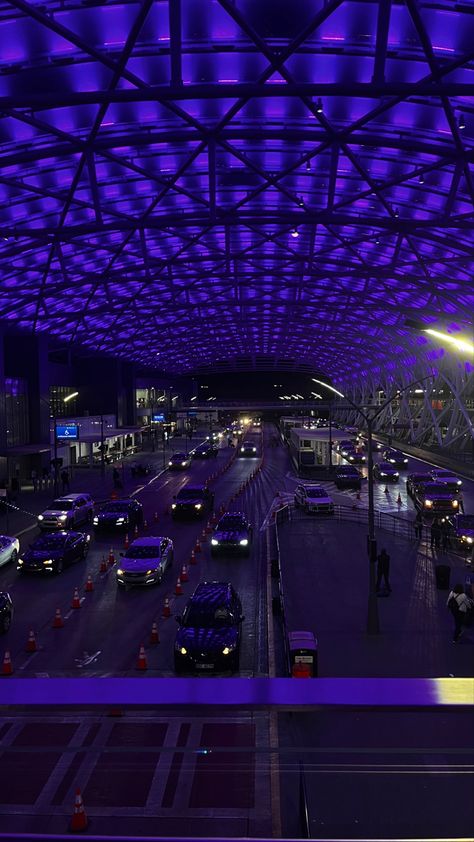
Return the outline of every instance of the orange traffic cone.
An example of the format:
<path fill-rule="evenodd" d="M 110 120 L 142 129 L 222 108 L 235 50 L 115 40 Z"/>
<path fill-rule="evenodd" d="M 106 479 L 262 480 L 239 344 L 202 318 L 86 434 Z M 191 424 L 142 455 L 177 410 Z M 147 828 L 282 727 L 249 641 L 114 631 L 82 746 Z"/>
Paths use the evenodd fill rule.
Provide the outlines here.
<path fill-rule="evenodd" d="M 26 652 L 31 653 L 36 652 L 37 650 L 37 645 L 35 635 L 33 630 L 30 630 L 29 633 L 28 639 L 26 645 Z"/>
<path fill-rule="evenodd" d="M 171 615 L 170 603 L 168 597 L 166 597 L 164 601 L 162 616 L 166 618 L 170 617 Z"/>
<path fill-rule="evenodd" d="M 140 646 L 138 658 L 136 666 L 136 669 L 143 671 L 147 669 L 147 661 L 144 644 L 141 644 Z"/>
<path fill-rule="evenodd" d="M 61 615 L 61 611 L 60 608 L 56 608 L 55 615 L 52 626 L 54 628 L 63 628 L 64 626 L 64 622 Z"/>
<path fill-rule="evenodd" d="M 6 650 L 4 656 L 2 671 L 2 675 L 7 676 L 13 674 L 13 668 L 12 664 L 9 650 Z"/>
<path fill-rule="evenodd" d="M 389 494 L 389 490 L 387 485 L 386 484 L 384 491 L 385 494 Z"/>
<path fill-rule="evenodd" d="M 115 562 L 115 557 L 114 552 L 112 546 L 109 551 L 108 562 L 108 563 L 111 567 Z"/>
<path fill-rule="evenodd" d="M 194 548 L 194 552 L 196 553 L 200 553 L 201 551 L 201 545 L 199 541 L 200 540 L 197 540 Z"/>
<path fill-rule="evenodd" d="M 197 563 L 196 555 L 194 550 L 192 550 L 190 558 L 190 564 L 192 565 L 196 565 Z"/>
<path fill-rule="evenodd" d="M 82 831 L 86 829 L 88 825 L 88 820 L 85 811 L 81 791 L 77 788 L 75 797 L 74 810 L 69 829 L 73 832 Z"/>
<path fill-rule="evenodd" d="M 204 542 L 205 542 L 206 538 L 206 530 L 204 527 L 201 533 L 201 541 Z"/>
<path fill-rule="evenodd" d="M 124 547 L 126 551 L 129 547 L 129 536 L 127 532 L 125 535 L 124 542 Z"/>
<path fill-rule="evenodd" d="M 186 566 L 183 563 L 182 567 L 180 577 L 182 583 L 188 582 L 189 580 L 188 570 Z"/>
<path fill-rule="evenodd" d="M 148 527 L 148 524 L 146 519 L 144 519 L 143 524 L 143 528 L 145 531 Z"/>
<path fill-rule="evenodd" d="M 155 521 L 153 522 L 158 522 L 159 519 L 158 512 L 155 511 L 153 520 Z"/>
<path fill-rule="evenodd" d="M 77 609 L 81 608 L 81 600 L 80 600 L 78 588 L 76 587 L 74 590 L 73 598 L 72 601 L 71 606 L 73 609 Z"/>
<path fill-rule="evenodd" d="M 85 592 L 90 593 L 88 592 L 92 592 L 94 588 L 93 583 L 92 577 L 89 574 L 85 587 Z"/>
<path fill-rule="evenodd" d="M 401 506 L 402 504 L 402 500 L 400 492 L 399 492 L 397 500 L 397 505 Z"/>
<path fill-rule="evenodd" d="M 175 589 L 175 596 L 179 596 L 183 594 L 183 591 L 180 577 L 178 577 L 176 582 Z"/>
<path fill-rule="evenodd" d="M 150 637 L 150 644 L 155 644 L 160 643 L 158 626 L 156 622 L 153 622 Z"/>
<path fill-rule="evenodd" d="M 102 557 L 99 570 L 100 573 L 103 573 L 107 571 L 107 562 L 104 555 Z"/>
<path fill-rule="evenodd" d="M 213 530 L 213 527 L 210 521 L 209 521 L 206 527 L 205 532 L 207 534 L 211 534 Z"/>
<path fill-rule="evenodd" d="M 138 537 L 139 532 L 138 527 L 138 526 L 136 523 L 134 530 L 134 536 L 137 537 Z"/>

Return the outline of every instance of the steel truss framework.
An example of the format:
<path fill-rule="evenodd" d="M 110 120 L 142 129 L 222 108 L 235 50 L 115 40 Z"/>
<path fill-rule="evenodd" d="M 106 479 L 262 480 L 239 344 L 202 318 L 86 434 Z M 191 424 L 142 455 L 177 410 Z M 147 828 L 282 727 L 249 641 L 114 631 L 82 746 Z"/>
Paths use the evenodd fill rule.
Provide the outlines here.
<path fill-rule="evenodd" d="M 390 360 L 407 370 L 432 363 L 433 348 L 406 329 L 405 318 L 447 319 L 461 329 L 473 321 L 474 7 L 449 0 L 331 0 L 153 0 L 106 2 L 0 0 L 0 319 L 22 329 L 48 332 L 61 340 L 180 373 L 215 365 L 232 368 L 313 365 L 340 383 L 377 379 L 382 383 Z"/>

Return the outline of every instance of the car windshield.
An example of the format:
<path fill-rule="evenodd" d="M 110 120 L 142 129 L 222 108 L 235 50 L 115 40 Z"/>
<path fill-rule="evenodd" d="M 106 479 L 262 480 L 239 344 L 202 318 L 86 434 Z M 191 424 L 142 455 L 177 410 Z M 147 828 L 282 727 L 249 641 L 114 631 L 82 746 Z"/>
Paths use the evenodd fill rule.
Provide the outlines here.
<path fill-rule="evenodd" d="M 457 517 L 457 528 L 461 530 L 474 530 L 474 515 L 462 515 Z"/>
<path fill-rule="evenodd" d="M 432 483 L 434 484 L 427 485 L 424 490 L 427 496 L 435 495 L 450 494 L 449 490 L 445 484 L 438 483 L 440 484 Z"/>
<path fill-rule="evenodd" d="M 229 515 L 222 518 L 218 525 L 218 530 L 234 529 L 247 528 L 242 518 L 238 516 Z"/>
<path fill-rule="evenodd" d="M 183 461 L 187 459 L 187 458 L 186 454 L 182 453 L 176 453 L 172 455 L 171 459 L 179 461 Z"/>
<path fill-rule="evenodd" d="M 392 465 L 390 463 L 386 462 L 381 462 L 379 466 L 381 470 L 386 471 L 393 471 L 394 469 Z"/>
<path fill-rule="evenodd" d="M 232 625 L 232 617 L 226 608 L 217 608 L 208 609 L 210 607 L 197 604 L 189 606 L 185 613 L 183 619 L 183 625 L 187 628 L 213 628 Z"/>
<path fill-rule="evenodd" d="M 67 511 L 73 509 L 73 502 L 69 500 L 64 500 L 58 499 L 54 500 L 50 507 L 51 509 L 58 510 Z"/>
<path fill-rule="evenodd" d="M 203 496 L 202 490 L 198 489 L 188 488 L 190 489 L 183 489 L 178 493 L 177 498 L 179 500 L 183 500 L 192 499 Z"/>
<path fill-rule="evenodd" d="M 431 479 L 430 475 L 424 474 L 414 474 L 411 478 L 412 482 L 419 483 L 426 483 L 431 482 L 432 478 Z"/>
<path fill-rule="evenodd" d="M 244 441 L 242 446 L 244 447 L 251 448 L 254 446 L 252 442 L 248 441 Z"/>
<path fill-rule="evenodd" d="M 125 558 L 135 558 L 140 559 L 155 558 L 159 556 L 159 550 L 158 546 L 142 545 L 134 546 L 130 546 L 125 555 Z"/>
<path fill-rule="evenodd" d="M 121 512 L 128 513 L 130 507 L 130 503 L 119 502 L 114 503 L 110 503 L 106 504 L 101 508 L 101 512 L 112 513 L 117 513 Z"/>
<path fill-rule="evenodd" d="M 450 480 L 457 482 L 457 479 L 451 472 L 442 470 L 444 471 L 435 471 L 434 474 L 436 477 L 436 479 L 445 481 Z"/>
<path fill-rule="evenodd" d="M 315 498 L 325 497 L 328 495 L 327 494 L 324 489 L 315 487 L 316 488 L 306 488 L 306 492 L 308 497 Z"/>
<path fill-rule="evenodd" d="M 32 549 L 39 550 L 51 550 L 60 548 L 64 545 L 65 539 L 65 535 L 47 535 L 37 539 L 32 546 Z"/>
<path fill-rule="evenodd" d="M 348 466 L 338 470 L 338 474 L 344 476 L 359 476 L 357 469 L 350 466 Z"/>

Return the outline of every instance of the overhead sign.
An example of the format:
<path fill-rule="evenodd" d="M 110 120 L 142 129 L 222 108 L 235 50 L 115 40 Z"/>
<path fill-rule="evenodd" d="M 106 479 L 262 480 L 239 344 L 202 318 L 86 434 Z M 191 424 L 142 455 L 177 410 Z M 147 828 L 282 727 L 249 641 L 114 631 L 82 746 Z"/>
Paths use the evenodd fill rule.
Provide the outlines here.
<path fill-rule="evenodd" d="M 160 413 L 162 414 L 153 414 L 152 418 L 152 422 L 155 423 L 161 423 L 165 421 L 165 417 L 164 413 Z"/>
<path fill-rule="evenodd" d="M 78 425 L 69 423 L 67 424 L 56 424 L 56 438 L 63 440 L 70 440 L 74 441 L 78 440 L 79 434 Z"/>

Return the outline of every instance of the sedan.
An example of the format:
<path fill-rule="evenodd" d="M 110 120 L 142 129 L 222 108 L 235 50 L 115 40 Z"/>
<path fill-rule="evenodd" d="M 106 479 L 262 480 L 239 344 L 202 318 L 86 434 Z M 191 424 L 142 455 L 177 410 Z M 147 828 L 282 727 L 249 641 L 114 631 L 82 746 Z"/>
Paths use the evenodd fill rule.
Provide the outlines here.
<path fill-rule="evenodd" d="M 183 452 L 177 452 L 172 454 L 168 463 L 168 467 L 172 470 L 175 469 L 179 470 L 189 468 L 191 464 L 191 456 Z"/>
<path fill-rule="evenodd" d="M 33 542 L 25 553 L 19 558 L 17 569 L 22 573 L 41 573 L 58 574 L 62 573 L 63 568 L 86 558 L 89 548 L 90 536 L 83 533 L 67 531 L 62 531 L 55 533 L 42 535 Z"/>
<path fill-rule="evenodd" d="M 0 567 L 12 560 L 15 564 L 18 558 L 20 542 L 18 538 L 2 535 L 0 535 Z"/>
<path fill-rule="evenodd" d="M 133 585 L 146 585 L 161 584 L 165 571 L 172 566 L 174 554 L 173 541 L 166 537 L 150 536 L 136 539 L 125 552 L 120 554 L 121 558 L 119 565 L 116 571 L 116 578 L 118 586 Z"/>
<path fill-rule="evenodd" d="M 93 524 L 95 529 L 112 530 L 127 530 L 140 525 L 143 521 L 143 508 L 141 503 L 133 498 L 106 502 L 93 518 Z"/>
<path fill-rule="evenodd" d="M 399 482 L 399 473 L 394 466 L 388 462 L 382 462 L 378 463 L 375 463 L 373 467 L 373 474 L 375 479 L 387 482 L 388 481 L 395 482 Z"/>
<path fill-rule="evenodd" d="M 431 476 L 433 481 L 446 483 L 450 489 L 452 491 L 459 494 L 462 490 L 462 480 L 457 477 L 451 470 L 441 469 L 438 468 L 431 471 Z"/>
<path fill-rule="evenodd" d="M 325 513 L 334 514 L 334 502 L 325 489 L 319 485 L 305 485 L 301 484 L 296 487 L 294 501 L 296 507 L 302 507 L 306 512 Z"/>
<path fill-rule="evenodd" d="M 248 440 L 243 442 L 239 449 L 239 455 L 243 457 L 255 457 L 257 454 L 257 449 L 256 445 L 252 442 Z"/>
<path fill-rule="evenodd" d="M 349 450 L 343 453 L 345 459 L 352 464 L 362 464 L 366 462 L 366 456 L 360 452 L 355 449 Z"/>
<path fill-rule="evenodd" d="M 176 619 L 180 626 L 176 637 L 174 651 L 175 671 L 195 670 L 201 672 L 235 670 L 239 669 L 240 644 L 241 640 L 242 608 L 240 598 L 230 583 L 216 582 L 201 582 L 188 602 L 182 616 L 178 615 Z"/>
<path fill-rule="evenodd" d="M 252 536 L 252 529 L 245 515 L 240 512 L 231 512 L 223 515 L 216 526 L 211 541 L 211 555 L 216 555 L 219 553 L 236 552 L 248 556 L 250 551 Z"/>
<path fill-rule="evenodd" d="M 13 604 L 9 593 L 0 591 L 0 633 L 7 633 L 10 627 L 13 615 Z"/>
<path fill-rule="evenodd" d="M 400 468 L 404 468 L 408 463 L 408 459 L 401 451 L 389 448 L 383 452 L 383 459 L 396 467 Z"/>
<path fill-rule="evenodd" d="M 411 473 L 407 476 L 406 485 L 407 492 L 412 498 L 415 494 L 416 490 L 418 486 L 428 483 L 432 482 L 432 477 L 430 473 L 420 473 Z"/>

